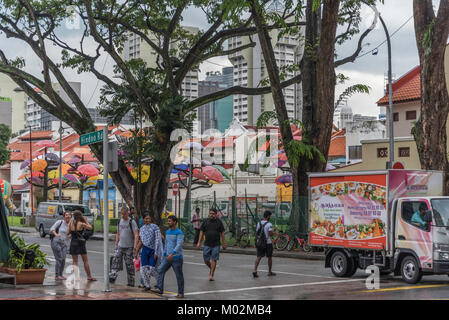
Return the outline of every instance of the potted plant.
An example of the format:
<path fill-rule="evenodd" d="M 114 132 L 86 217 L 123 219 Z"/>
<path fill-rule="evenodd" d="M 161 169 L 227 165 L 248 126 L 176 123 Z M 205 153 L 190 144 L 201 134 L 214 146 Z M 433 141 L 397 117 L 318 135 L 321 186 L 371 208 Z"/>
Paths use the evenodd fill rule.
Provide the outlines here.
<path fill-rule="evenodd" d="M 10 250 L 8 260 L 4 263 L 0 263 L 0 272 L 16 275 L 16 284 L 43 284 L 45 275 L 47 269 L 44 267 L 50 264 L 46 258 L 46 254 L 41 250 L 39 244 L 35 243 L 27 245 L 23 239 L 14 234 L 11 237 L 17 247 L 17 248 Z"/>

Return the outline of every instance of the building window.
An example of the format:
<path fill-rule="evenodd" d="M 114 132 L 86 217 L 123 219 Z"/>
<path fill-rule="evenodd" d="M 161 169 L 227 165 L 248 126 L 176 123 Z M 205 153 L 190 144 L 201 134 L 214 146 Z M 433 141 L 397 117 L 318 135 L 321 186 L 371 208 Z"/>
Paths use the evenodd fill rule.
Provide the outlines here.
<path fill-rule="evenodd" d="M 399 150 L 398 154 L 399 152 L 399 157 L 410 157 L 410 148 L 408 147 L 404 147 L 397 149 Z"/>
<path fill-rule="evenodd" d="M 393 121 L 397 121 L 395 122 L 399 121 L 399 113 L 395 112 L 397 113 L 393 113 Z"/>
<path fill-rule="evenodd" d="M 352 160 L 358 159 L 362 159 L 362 146 L 350 146 L 348 147 L 349 155 L 349 159 Z"/>
<path fill-rule="evenodd" d="M 415 120 L 416 118 L 416 111 L 406 111 L 406 120 Z"/>
<path fill-rule="evenodd" d="M 388 148 L 377 148 L 377 157 L 380 158 L 386 158 L 388 155 Z"/>

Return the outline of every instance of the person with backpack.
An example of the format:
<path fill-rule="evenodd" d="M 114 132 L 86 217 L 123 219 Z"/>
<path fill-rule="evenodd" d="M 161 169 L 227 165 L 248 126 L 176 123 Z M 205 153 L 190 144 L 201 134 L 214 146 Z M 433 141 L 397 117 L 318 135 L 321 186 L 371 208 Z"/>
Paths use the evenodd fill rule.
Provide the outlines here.
<path fill-rule="evenodd" d="M 270 221 L 272 213 L 268 209 L 264 213 L 264 220 L 260 221 L 257 225 L 256 230 L 256 242 L 257 256 L 253 273 L 252 273 L 254 278 L 258 278 L 257 269 L 262 257 L 267 256 L 268 260 L 268 276 L 273 276 L 277 275 L 272 271 L 272 263 L 273 245 L 271 239 L 273 234 L 273 230 L 272 225 Z"/>
<path fill-rule="evenodd" d="M 135 282 L 135 269 L 133 261 L 134 254 L 137 254 L 138 234 L 138 227 L 136 222 L 131 218 L 130 218 L 128 209 L 125 206 L 121 208 L 121 215 L 122 217 L 118 223 L 116 237 L 114 255 L 112 259 L 111 268 L 109 275 L 109 281 L 114 284 L 122 265 L 122 260 L 125 261 L 127 272 L 127 285 L 134 288 Z"/>
<path fill-rule="evenodd" d="M 203 251 L 203 257 L 205 264 L 210 268 L 209 279 L 210 281 L 214 281 L 214 274 L 219 257 L 220 247 L 220 237 L 222 238 L 223 244 L 223 250 L 226 250 L 225 231 L 223 224 L 221 220 L 217 218 L 217 210 L 214 208 L 210 208 L 209 218 L 203 222 L 200 228 L 200 233 L 197 245 L 197 249 L 200 247 L 203 236 L 205 234 L 205 239 Z"/>
<path fill-rule="evenodd" d="M 67 210 L 64 214 L 63 220 L 59 220 L 54 223 L 50 230 L 51 248 L 53 252 L 56 261 L 55 266 L 55 280 L 67 280 L 63 275 L 65 263 L 68 247 L 68 238 L 67 231 L 70 221 L 72 217 L 71 211 Z"/>

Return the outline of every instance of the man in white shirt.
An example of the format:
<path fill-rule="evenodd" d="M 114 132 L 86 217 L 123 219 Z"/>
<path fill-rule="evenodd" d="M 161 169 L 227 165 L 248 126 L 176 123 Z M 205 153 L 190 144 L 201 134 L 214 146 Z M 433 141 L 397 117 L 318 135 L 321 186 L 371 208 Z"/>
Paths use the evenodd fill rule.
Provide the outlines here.
<path fill-rule="evenodd" d="M 256 231 L 256 235 L 260 227 L 264 229 L 261 231 L 265 233 L 266 245 L 262 247 L 257 247 L 257 257 L 253 273 L 253 277 L 256 278 L 258 277 L 257 270 L 259 264 L 262 258 L 266 255 L 268 259 L 268 270 L 269 268 L 268 276 L 272 276 L 276 275 L 272 270 L 272 261 L 273 247 L 272 243 L 271 238 L 273 234 L 273 230 L 271 222 L 269 222 L 272 214 L 271 211 L 268 210 L 264 212 L 264 220 L 260 221 L 257 226 Z"/>

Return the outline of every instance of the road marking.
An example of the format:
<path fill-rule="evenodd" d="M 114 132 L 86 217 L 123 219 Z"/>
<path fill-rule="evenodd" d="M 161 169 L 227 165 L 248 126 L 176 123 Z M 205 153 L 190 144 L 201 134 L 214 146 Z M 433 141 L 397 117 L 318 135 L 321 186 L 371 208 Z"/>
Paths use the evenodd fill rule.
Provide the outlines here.
<path fill-rule="evenodd" d="M 324 276 L 318 275 L 305 274 L 297 273 L 284 272 L 276 270 L 273 270 L 273 272 L 281 274 L 293 275 L 302 276 L 315 277 L 322 278 L 335 279 L 335 277 Z M 257 270 L 263 272 L 268 272 L 268 270 Z"/>
<path fill-rule="evenodd" d="M 255 287 L 241 288 L 221 290 L 209 291 L 203 291 L 186 293 L 185 295 L 198 295 L 216 293 L 224 293 L 242 291 L 258 290 L 265 289 L 274 289 L 279 288 L 298 287 L 302 286 L 321 285 L 343 283 L 361 281 L 366 281 L 366 279 L 353 279 L 349 280 L 341 280 L 331 281 L 319 282 L 305 283 L 293 284 L 279 285 L 267 286 Z"/>
<path fill-rule="evenodd" d="M 449 284 L 442 284 L 438 285 L 429 285 L 415 286 L 411 286 L 397 287 L 381 289 L 368 290 L 356 292 L 353 293 L 362 293 L 381 292 L 395 291 L 404 290 L 411 290 L 416 289 L 429 288 L 442 287 L 449 286 Z"/>

